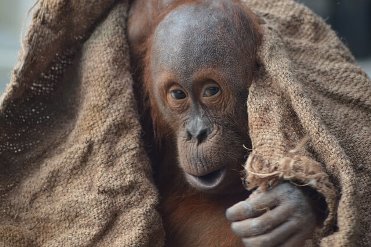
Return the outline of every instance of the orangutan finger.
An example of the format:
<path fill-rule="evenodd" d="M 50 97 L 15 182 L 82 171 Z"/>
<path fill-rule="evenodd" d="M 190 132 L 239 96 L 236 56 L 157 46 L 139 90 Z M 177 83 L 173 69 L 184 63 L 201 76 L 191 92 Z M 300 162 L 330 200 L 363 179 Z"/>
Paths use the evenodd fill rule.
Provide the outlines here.
<path fill-rule="evenodd" d="M 259 246 L 270 247 L 277 246 L 283 243 L 292 237 L 298 230 L 298 222 L 293 221 L 289 221 L 282 224 L 270 232 L 266 234 L 248 238 L 243 238 L 242 241 L 245 246 Z"/>
<path fill-rule="evenodd" d="M 262 215 L 265 211 L 266 210 L 257 209 L 251 206 L 251 204 L 246 201 L 242 201 L 238 203 L 231 207 L 226 210 L 226 218 L 230 221 L 239 221 L 247 219 L 252 217 L 256 217 Z"/>
<path fill-rule="evenodd" d="M 277 196 L 272 193 L 261 193 L 252 198 L 249 197 L 247 200 L 239 202 L 226 210 L 226 218 L 230 221 L 239 221 L 244 220 L 250 218 L 257 217 L 261 215 L 272 208 L 278 205 L 279 201 Z"/>
<path fill-rule="evenodd" d="M 283 205 L 277 207 L 274 209 L 268 211 L 262 215 L 256 218 L 247 219 L 242 221 L 233 222 L 231 225 L 232 231 L 237 235 L 244 238 L 261 235 L 266 233 L 272 230 L 286 221 L 291 216 L 294 209 L 291 205 Z"/>

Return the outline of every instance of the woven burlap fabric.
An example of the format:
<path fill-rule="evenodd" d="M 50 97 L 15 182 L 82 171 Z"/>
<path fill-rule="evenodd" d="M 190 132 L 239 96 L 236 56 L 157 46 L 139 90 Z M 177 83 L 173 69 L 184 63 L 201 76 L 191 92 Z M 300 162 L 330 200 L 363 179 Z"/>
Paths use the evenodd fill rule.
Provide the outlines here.
<path fill-rule="evenodd" d="M 134 99 L 125 31 L 128 5 L 126 1 L 103 0 L 97 1 L 41 0 L 36 7 L 32 23 L 11 81 L 3 97 L 0 108 L 0 246 L 162 246 L 164 238 L 160 217 L 156 210 L 158 195 L 152 182 L 150 165 L 141 140 L 141 131 Z M 259 78 L 251 85 L 248 102 L 249 123 L 253 150 L 246 165 L 249 187 L 270 186 L 280 179 L 292 180 L 295 184 L 312 186 L 325 197 L 330 213 L 319 233 L 322 246 L 370 246 L 370 236 L 371 168 L 371 82 L 355 63 L 353 57 L 336 36 L 321 20 L 304 7 L 290 0 L 246 0 L 246 4 L 266 22 L 262 26 L 264 41 L 259 52 L 260 65 Z"/>
<path fill-rule="evenodd" d="M 128 4 L 124 2 L 104 1 L 39 1 L 26 42 L 24 51 L 1 106 L 0 161 L 0 246 L 162 246 L 163 232 L 160 217 L 154 209 L 157 202 L 157 192 L 152 184 L 150 165 L 140 141 L 141 131 L 132 90 L 132 82 L 129 65 L 128 48 L 125 31 Z"/>
<path fill-rule="evenodd" d="M 371 202 L 371 83 L 369 78 L 355 63 L 354 58 L 332 30 L 318 17 L 306 8 L 291 1 L 245 1 L 265 20 L 264 31 L 264 41 L 259 54 L 263 68 L 259 77 L 251 86 L 248 102 L 249 124 L 253 145 L 253 149 L 246 166 L 249 186 L 254 187 L 261 184 L 268 186 L 279 179 L 286 179 L 302 185 L 309 185 L 324 195 L 330 211 L 320 234 L 329 235 L 321 240 L 321 246 L 369 246 L 371 242 L 371 211 L 368 206 Z"/>

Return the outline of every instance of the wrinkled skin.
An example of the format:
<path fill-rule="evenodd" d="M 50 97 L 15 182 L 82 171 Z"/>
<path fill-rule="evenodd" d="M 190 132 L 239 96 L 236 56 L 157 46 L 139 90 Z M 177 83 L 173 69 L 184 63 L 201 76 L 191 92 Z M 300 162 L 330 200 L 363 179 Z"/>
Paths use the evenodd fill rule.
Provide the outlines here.
<path fill-rule="evenodd" d="M 163 150 L 164 156 L 176 158 L 180 169 L 176 170 L 173 162 L 165 162 L 166 158 L 161 162 L 169 164 L 160 168 L 160 193 L 166 198 L 162 201 L 165 224 L 172 224 L 168 229 L 186 229 L 179 233 L 173 234 L 168 246 L 205 246 L 221 244 L 215 235 L 228 236 L 230 230 L 241 240 L 244 246 L 298 246 L 311 236 L 316 225 L 316 216 L 306 195 L 298 188 L 288 183 L 283 183 L 265 192 L 258 190 L 248 197 L 241 183 L 241 171 L 246 158 L 243 146 L 251 147 L 248 131 L 246 105 L 248 90 L 257 69 L 255 54 L 259 41 L 259 29 L 253 15 L 240 9 L 244 14 L 235 19 L 231 1 L 204 1 L 206 4 L 181 4 L 172 10 L 158 23 L 148 41 L 145 61 L 146 85 L 150 100 L 152 114 L 159 136 L 165 138 L 166 147 L 174 147 L 175 151 Z M 223 223 L 214 223 L 216 228 L 220 228 L 221 233 L 209 230 L 204 232 L 196 227 L 213 225 L 212 217 L 202 221 L 202 217 L 187 215 L 189 222 L 178 222 L 171 217 L 181 219 L 182 208 L 187 209 L 187 193 L 179 183 L 187 184 L 193 191 L 191 203 L 194 203 L 194 193 L 200 193 L 205 209 L 198 209 L 199 213 L 205 210 L 204 215 L 208 215 L 213 208 L 217 208 L 218 212 L 212 213 L 216 217 L 225 217 L 220 211 L 226 210 L 226 217 L 232 223 L 229 231 L 217 224 L 228 224 L 228 220 Z M 134 27 L 143 26 L 149 27 L 147 16 L 154 16 L 152 6 L 148 3 L 146 10 L 137 11 L 140 0 L 130 12 L 135 18 L 129 19 L 129 38 L 135 63 L 140 60 L 135 49 L 138 39 L 145 39 L 151 30 L 142 28 L 143 33 L 136 32 Z M 172 207 L 170 198 L 183 194 L 184 200 Z M 169 184 L 173 184 L 177 189 L 169 193 Z M 161 1 L 156 6 L 168 5 L 170 1 Z M 184 180 L 175 178 L 174 174 L 183 174 Z M 146 14 L 140 19 L 141 12 Z M 215 243 L 211 242 L 214 235 Z M 195 241 L 188 240 L 196 237 Z"/>
<path fill-rule="evenodd" d="M 267 192 L 262 192 L 257 190 L 247 199 L 238 203 L 226 210 L 226 218 L 231 221 L 232 230 L 236 235 L 240 236 L 245 246 L 262 246 L 266 247 L 275 246 L 285 246 L 289 247 L 302 245 L 304 240 L 311 237 L 313 230 L 316 225 L 316 217 L 309 204 L 310 204 L 303 192 L 293 185 L 287 183 L 283 183 Z"/>

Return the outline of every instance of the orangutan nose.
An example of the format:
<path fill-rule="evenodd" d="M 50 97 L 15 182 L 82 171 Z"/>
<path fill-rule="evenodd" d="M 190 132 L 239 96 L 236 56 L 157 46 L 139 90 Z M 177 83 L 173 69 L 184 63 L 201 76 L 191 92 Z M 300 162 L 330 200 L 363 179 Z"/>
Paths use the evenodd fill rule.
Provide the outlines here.
<path fill-rule="evenodd" d="M 209 132 L 207 128 L 202 128 L 204 129 L 199 129 L 195 131 L 187 130 L 187 132 L 188 140 L 195 139 L 199 142 L 197 143 L 202 143 L 207 137 Z"/>
<path fill-rule="evenodd" d="M 197 140 L 198 143 L 201 143 L 205 141 L 211 132 L 211 129 L 205 121 L 198 117 L 197 117 L 188 123 L 186 127 L 187 139 L 190 140 L 194 139 Z"/>

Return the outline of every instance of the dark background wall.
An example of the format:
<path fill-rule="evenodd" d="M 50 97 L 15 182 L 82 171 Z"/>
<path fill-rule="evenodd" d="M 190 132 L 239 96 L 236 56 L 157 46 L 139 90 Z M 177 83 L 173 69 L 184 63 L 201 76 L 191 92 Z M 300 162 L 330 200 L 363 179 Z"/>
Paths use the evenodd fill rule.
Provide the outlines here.
<path fill-rule="evenodd" d="M 299 0 L 325 19 L 339 35 L 352 51 L 355 56 L 359 59 L 365 59 L 371 57 L 371 0 Z"/>

